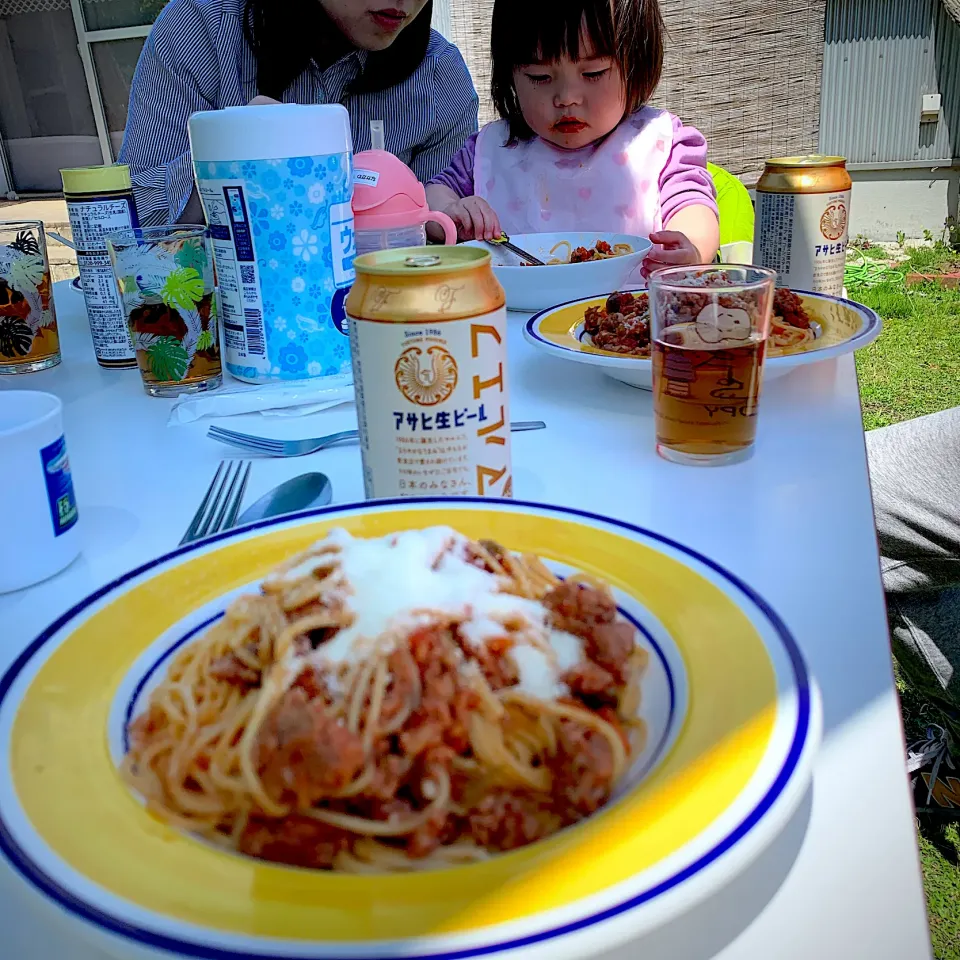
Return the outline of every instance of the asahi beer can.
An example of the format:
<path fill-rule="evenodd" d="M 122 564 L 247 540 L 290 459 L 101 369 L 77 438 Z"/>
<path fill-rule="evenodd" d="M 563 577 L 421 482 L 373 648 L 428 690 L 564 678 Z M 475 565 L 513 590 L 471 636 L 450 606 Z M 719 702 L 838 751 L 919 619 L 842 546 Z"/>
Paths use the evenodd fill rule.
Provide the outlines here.
<path fill-rule="evenodd" d="M 843 291 L 851 194 L 851 180 L 843 157 L 810 156 L 769 159 L 756 189 L 756 205 L 754 258 L 756 265 L 777 270 L 779 286 L 840 296 Z"/>
<path fill-rule="evenodd" d="M 426 496 L 512 497 L 510 413 L 507 374 L 507 329 L 504 291 L 492 272 L 489 252 L 469 247 L 444 247 L 432 251 L 421 247 L 389 250 L 363 255 L 355 260 L 357 278 L 346 301 L 366 495 L 370 498 Z"/>

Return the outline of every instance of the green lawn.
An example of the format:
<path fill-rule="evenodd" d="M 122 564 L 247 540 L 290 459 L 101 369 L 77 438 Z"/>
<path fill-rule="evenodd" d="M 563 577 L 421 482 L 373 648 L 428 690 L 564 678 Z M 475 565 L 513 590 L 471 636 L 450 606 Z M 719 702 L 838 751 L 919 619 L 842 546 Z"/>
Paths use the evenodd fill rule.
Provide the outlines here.
<path fill-rule="evenodd" d="M 899 279 L 873 287 L 849 287 L 850 297 L 873 308 L 883 317 L 885 326 L 881 337 L 870 347 L 858 353 L 857 360 L 866 429 L 871 429 L 960 405 L 960 290 L 948 290 L 934 282 L 906 288 Z M 960 831 L 956 824 L 945 825 L 922 817 L 918 824 L 920 851 L 934 951 L 937 960 L 960 960 Z M 921 737 L 926 723 L 937 721 L 936 713 L 898 675 L 898 681 L 907 739 Z M 960 256 L 942 245 L 913 251 L 902 272 L 928 273 L 954 264 Z M 870 259 L 877 259 L 875 251 L 864 251 Z"/>
<path fill-rule="evenodd" d="M 935 283 L 925 283 L 909 288 L 888 284 L 849 291 L 851 296 L 878 311 L 884 320 L 884 331 L 875 344 L 859 353 L 857 360 L 866 429 L 871 429 L 960 405 L 960 291 L 946 289 Z"/>

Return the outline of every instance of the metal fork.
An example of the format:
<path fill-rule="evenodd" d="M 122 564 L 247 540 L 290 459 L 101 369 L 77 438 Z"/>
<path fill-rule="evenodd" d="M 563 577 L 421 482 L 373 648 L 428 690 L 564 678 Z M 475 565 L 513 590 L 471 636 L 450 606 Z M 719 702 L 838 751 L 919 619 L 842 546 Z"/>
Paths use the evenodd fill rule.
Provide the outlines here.
<path fill-rule="evenodd" d="M 221 463 L 192 521 L 179 545 L 183 545 L 234 527 L 243 500 L 251 468 L 250 462 L 224 460 Z"/>
<path fill-rule="evenodd" d="M 236 432 L 215 426 L 210 426 L 207 436 L 226 444 L 271 456 L 282 457 L 292 457 L 306 455 L 326 448 L 332 445 L 350 440 L 356 440 L 360 437 L 356 430 L 344 431 L 317 438 L 286 441 Z M 545 429 L 546 425 L 543 421 L 521 421 L 511 423 L 511 431 L 521 432 Z"/>
<path fill-rule="evenodd" d="M 486 243 L 504 247 L 520 257 L 532 265 L 537 265 L 541 266 L 546 265 L 544 261 L 540 259 L 523 249 L 512 243 L 509 236 L 504 232 L 499 238 L 484 241 Z"/>

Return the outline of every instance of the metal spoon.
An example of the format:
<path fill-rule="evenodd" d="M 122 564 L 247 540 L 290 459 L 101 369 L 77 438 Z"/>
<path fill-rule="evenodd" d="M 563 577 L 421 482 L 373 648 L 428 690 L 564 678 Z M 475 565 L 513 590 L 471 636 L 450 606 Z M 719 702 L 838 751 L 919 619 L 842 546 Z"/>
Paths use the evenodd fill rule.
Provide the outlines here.
<path fill-rule="evenodd" d="M 324 473 L 312 472 L 300 475 L 286 481 L 267 493 L 240 515 L 236 525 L 241 526 L 271 517 L 275 517 L 329 504 L 332 499 L 332 484 Z"/>

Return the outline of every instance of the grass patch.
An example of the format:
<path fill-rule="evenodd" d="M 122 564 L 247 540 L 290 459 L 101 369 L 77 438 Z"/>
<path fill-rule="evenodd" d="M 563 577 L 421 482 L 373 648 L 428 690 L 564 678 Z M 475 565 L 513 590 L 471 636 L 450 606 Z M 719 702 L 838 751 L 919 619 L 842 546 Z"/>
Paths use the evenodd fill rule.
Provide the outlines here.
<path fill-rule="evenodd" d="M 926 273 L 939 271 L 944 272 L 960 268 L 960 251 L 944 243 L 937 243 L 931 246 L 909 248 L 909 256 L 903 265 L 911 272 Z"/>
<path fill-rule="evenodd" d="M 879 246 L 858 246 L 855 248 L 858 253 L 863 255 L 865 258 L 882 261 L 889 261 L 892 257 L 885 249 Z"/>
<path fill-rule="evenodd" d="M 928 912 L 934 955 L 938 960 L 957 960 L 960 956 L 960 853 L 960 834 L 956 823 L 947 825 L 921 822 L 919 839 L 920 857 L 924 875 Z"/>
<path fill-rule="evenodd" d="M 884 320 L 884 330 L 876 342 L 856 355 L 866 430 L 960 405 L 960 290 L 948 290 L 933 282 L 907 288 L 891 282 L 874 287 L 850 287 L 849 297 L 875 309 Z M 918 819 L 919 847 L 933 948 L 936 960 L 960 960 L 960 830 L 957 823 L 948 824 L 925 817 Z M 922 739 L 927 724 L 938 720 L 937 712 L 908 684 L 894 663 L 907 742 Z M 960 254 L 944 245 L 912 249 L 903 271 L 926 273 L 945 269 L 960 259 Z"/>
<path fill-rule="evenodd" d="M 848 291 L 851 298 L 876 310 L 884 320 L 884 331 L 875 343 L 857 354 L 857 366 L 860 382 L 865 428 L 872 429 L 960 405 L 960 290 L 948 290 L 935 283 L 925 283 L 906 289 L 893 283 L 873 287 L 854 287 Z"/>

